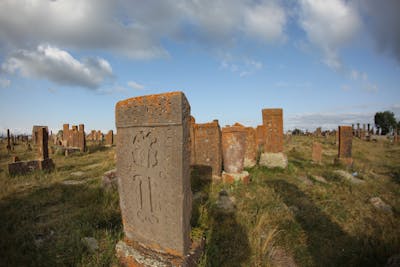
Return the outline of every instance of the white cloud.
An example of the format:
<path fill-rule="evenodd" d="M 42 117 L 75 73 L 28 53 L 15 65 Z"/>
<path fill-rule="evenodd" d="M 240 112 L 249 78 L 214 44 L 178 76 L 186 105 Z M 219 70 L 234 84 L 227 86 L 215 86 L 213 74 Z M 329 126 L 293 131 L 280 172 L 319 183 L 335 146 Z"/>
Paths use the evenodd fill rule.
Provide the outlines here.
<path fill-rule="evenodd" d="M 209 1 L 187 0 L 162 0 L 144 1 L 140 0 L 124 1 L 93 0 L 79 1 L 71 1 L 63 0 L 53 1 L 33 0 L 25 1 L 3 0 L 0 4 L 0 47 L 5 48 L 9 51 L 17 49 L 31 49 L 42 43 L 47 43 L 70 50 L 94 50 L 108 51 L 138 59 L 158 58 L 168 56 L 168 52 L 163 47 L 161 42 L 165 39 L 176 40 L 188 42 L 195 41 L 208 48 L 223 45 L 234 42 L 239 38 L 249 37 L 267 42 L 273 42 L 284 39 L 284 29 L 286 25 L 286 13 L 278 0 L 261 0 L 256 2 L 251 0 L 221 0 Z"/>
<path fill-rule="evenodd" d="M 363 90 L 370 93 L 375 93 L 379 91 L 378 86 L 375 84 L 370 82 L 368 74 L 364 72 L 355 70 L 354 69 L 350 71 L 350 78 L 356 82 L 358 82 Z"/>
<path fill-rule="evenodd" d="M 105 79 L 112 77 L 112 69 L 109 63 L 105 60 L 101 58 L 86 58 L 81 61 L 79 61 L 73 57 L 67 52 L 56 47 L 45 45 L 39 45 L 36 50 L 31 51 L 25 50 L 19 50 L 11 55 L 2 65 L 3 71 L 13 74 L 18 70 L 22 76 L 36 78 L 47 79 L 58 84 L 65 85 L 80 86 L 93 89 L 97 88 L 103 83 Z"/>
<path fill-rule="evenodd" d="M 285 38 L 284 29 L 286 25 L 287 20 L 285 10 L 279 5 L 274 1 L 268 1 L 270 2 L 265 2 L 253 7 L 250 7 L 246 10 L 244 20 L 244 26 L 245 30 L 249 35 L 259 39 L 266 42 L 272 42 L 286 39 Z"/>
<path fill-rule="evenodd" d="M 9 87 L 11 85 L 11 81 L 7 79 L 3 78 L 0 78 L 0 87 L 5 88 Z"/>
<path fill-rule="evenodd" d="M 138 90 L 142 90 L 146 87 L 145 86 L 134 81 L 130 81 L 126 84 L 133 89 Z"/>
<path fill-rule="evenodd" d="M 328 1 L 322 0 L 300 0 L 300 8 L 299 23 L 300 25 L 306 33 L 310 42 L 319 48 L 322 52 L 324 57 L 323 62 L 333 69 L 340 69 L 342 65 L 338 55 L 338 49 L 350 40 L 360 27 L 361 23 L 357 9 L 351 3 L 341 0 L 332 0 Z"/>

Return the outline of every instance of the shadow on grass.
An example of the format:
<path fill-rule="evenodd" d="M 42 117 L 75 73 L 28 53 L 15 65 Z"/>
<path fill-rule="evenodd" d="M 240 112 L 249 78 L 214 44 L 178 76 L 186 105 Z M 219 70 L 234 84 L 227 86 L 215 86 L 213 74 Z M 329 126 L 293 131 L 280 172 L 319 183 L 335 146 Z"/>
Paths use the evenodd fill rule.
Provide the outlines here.
<path fill-rule="evenodd" d="M 247 230 L 237 222 L 236 216 L 235 212 L 228 212 L 216 206 L 210 196 L 210 189 L 212 181 L 212 171 L 211 167 L 200 165 L 196 165 L 192 167 L 192 177 L 191 175 L 192 190 L 194 195 L 191 222 L 193 227 L 198 227 L 205 231 L 206 235 L 206 245 L 203 260 L 199 266 L 218 266 L 225 267 L 245 266 L 250 256 L 250 248 L 248 239 Z"/>
<path fill-rule="evenodd" d="M 370 236 L 363 236 L 353 237 L 344 232 L 339 225 L 331 221 L 329 217 L 322 212 L 298 187 L 283 180 L 266 181 L 266 184 L 273 189 L 282 199 L 287 206 L 295 206 L 299 208 L 299 211 L 295 213 L 296 222 L 300 224 L 307 236 L 307 247 L 309 252 L 313 259 L 314 266 L 382 266 L 390 255 L 396 251 L 396 244 L 388 244 L 381 240 L 375 239 Z"/>
<path fill-rule="evenodd" d="M 1 223 L 0 230 L 0 266 L 78 266 L 88 261 L 94 266 L 108 266 L 114 263 L 114 243 L 119 239 L 122 232 L 122 227 L 117 196 L 103 191 L 101 188 L 94 188 L 83 185 L 69 186 L 58 184 L 48 187 L 30 191 L 21 192 L 0 201 L 0 219 Z M 102 244 L 96 255 L 89 254 L 82 243 L 81 239 L 88 236 L 95 237 Z"/>

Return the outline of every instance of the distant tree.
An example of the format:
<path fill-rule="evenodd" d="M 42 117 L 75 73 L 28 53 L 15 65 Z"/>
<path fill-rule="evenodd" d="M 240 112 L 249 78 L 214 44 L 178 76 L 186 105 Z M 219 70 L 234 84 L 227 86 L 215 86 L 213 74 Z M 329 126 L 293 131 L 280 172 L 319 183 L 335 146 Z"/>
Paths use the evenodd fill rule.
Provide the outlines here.
<path fill-rule="evenodd" d="M 397 123 L 393 112 L 389 111 L 385 111 L 383 112 L 377 112 L 375 115 L 374 119 L 375 125 L 376 127 L 381 129 L 381 133 L 382 135 L 386 135 L 388 133 L 392 130 L 395 129 L 398 123 Z"/>
<path fill-rule="evenodd" d="M 296 128 L 292 131 L 292 135 L 300 135 L 304 134 L 303 131 L 297 128 Z"/>

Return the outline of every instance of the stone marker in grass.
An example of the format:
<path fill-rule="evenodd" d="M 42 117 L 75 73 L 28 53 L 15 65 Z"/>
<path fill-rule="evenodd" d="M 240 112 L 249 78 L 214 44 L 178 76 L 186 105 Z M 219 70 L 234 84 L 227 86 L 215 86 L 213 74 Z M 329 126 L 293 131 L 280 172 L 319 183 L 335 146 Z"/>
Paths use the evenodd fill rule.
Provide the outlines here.
<path fill-rule="evenodd" d="M 192 196 L 190 182 L 190 155 L 189 126 L 190 106 L 182 91 L 162 94 L 137 97 L 118 102 L 116 106 L 116 125 L 118 137 L 116 144 L 118 185 L 125 238 L 117 243 L 116 249 L 117 255 L 123 265 L 128 266 L 195 266 L 195 262 L 199 255 L 201 246 L 190 240 L 190 223 L 192 203 Z"/>

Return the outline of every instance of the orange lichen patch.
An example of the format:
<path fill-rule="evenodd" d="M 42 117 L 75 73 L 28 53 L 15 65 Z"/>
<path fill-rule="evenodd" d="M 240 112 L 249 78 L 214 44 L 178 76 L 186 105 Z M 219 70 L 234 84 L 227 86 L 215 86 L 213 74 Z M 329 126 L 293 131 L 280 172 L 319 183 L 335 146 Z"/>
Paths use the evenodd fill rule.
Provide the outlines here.
<path fill-rule="evenodd" d="M 237 127 L 245 127 L 245 126 L 237 122 L 232 126 Z"/>
<path fill-rule="evenodd" d="M 177 92 L 173 92 L 158 94 L 156 94 L 144 96 L 135 97 L 127 99 L 120 101 L 116 104 L 116 108 L 120 108 L 125 107 L 131 105 L 134 101 L 137 105 L 141 105 L 145 103 L 148 104 L 157 104 L 160 98 L 164 98 L 168 100 L 172 97 L 181 95 L 184 93 L 180 91 L 175 91 Z"/>

